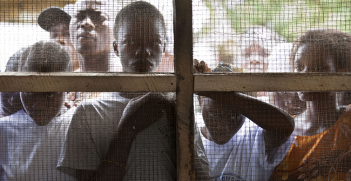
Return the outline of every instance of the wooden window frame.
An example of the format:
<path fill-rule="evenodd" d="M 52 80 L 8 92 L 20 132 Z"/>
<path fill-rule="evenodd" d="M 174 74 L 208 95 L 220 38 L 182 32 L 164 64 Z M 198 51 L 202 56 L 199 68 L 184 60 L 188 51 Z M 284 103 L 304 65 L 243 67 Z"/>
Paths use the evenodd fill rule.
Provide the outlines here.
<path fill-rule="evenodd" d="M 73 92 L 119 92 L 123 91 L 128 92 L 176 92 L 177 98 L 176 111 L 177 109 L 177 158 L 178 180 L 195 180 L 194 163 L 194 137 L 193 133 L 194 123 L 193 98 L 194 92 L 205 91 L 223 92 L 224 91 L 241 91 L 246 92 L 269 91 L 346 91 L 351 90 L 351 73 L 310 73 L 306 74 L 290 73 L 243 73 L 221 74 L 193 74 L 192 51 L 193 37 L 192 30 L 192 4 L 191 0 L 174 0 L 174 33 L 175 37 L 174 41 L 175 73 L 160 74 L 162 73 L 144 74 L 110 73 L 12 73 L 6 72 L 0 73 L 0 92 L 48 92 L 52 91 Z"/>

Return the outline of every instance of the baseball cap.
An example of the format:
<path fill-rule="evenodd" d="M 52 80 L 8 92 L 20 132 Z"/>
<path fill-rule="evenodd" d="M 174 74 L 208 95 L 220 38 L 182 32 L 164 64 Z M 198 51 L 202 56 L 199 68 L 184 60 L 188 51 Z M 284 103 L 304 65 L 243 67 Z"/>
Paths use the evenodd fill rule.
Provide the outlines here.
<path fill-rule="evenodd" d="M 47 8 L 42 11 L 38 17 L 38 20 L 37 20 L 40 27 L 47 31 L 49 31 L 51 27 L 59 23 L 64 23 L 69 24 L 71 19 L 71 16 L 64 10 L 70 5 L 66 5 L 62 10 L 60 7 L 55 7 L 55 6 Z"/>

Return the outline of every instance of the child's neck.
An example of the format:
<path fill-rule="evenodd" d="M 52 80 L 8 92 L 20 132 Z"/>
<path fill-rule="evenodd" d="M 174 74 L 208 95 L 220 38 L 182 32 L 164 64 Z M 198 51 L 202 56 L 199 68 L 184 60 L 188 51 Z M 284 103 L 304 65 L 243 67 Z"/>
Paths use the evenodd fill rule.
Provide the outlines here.
<path fill-rule="evenodd" d="M 108 72 L 109 70 L 109 64 L 110 58 L 109 51 L 105 51 L 103 52 L 102 52 L 94 54 L 88 54 L 82 55 L 81 61 L 80 59 L 81 66 L 81 70 L 84 72 Z"/>
<path fill-rule="evenodd" d="M 340 116 L 340 112 L 337 108 L 335 99 L 325 99 L 327 100 L 311 101 L 306 101 L 307 108 L 306 112 L 295 117 L 295 133 L 296 135 L 305 136 L 310 136 L 318 134 L 330 128 L 337 121 L 339 116 Z"/>

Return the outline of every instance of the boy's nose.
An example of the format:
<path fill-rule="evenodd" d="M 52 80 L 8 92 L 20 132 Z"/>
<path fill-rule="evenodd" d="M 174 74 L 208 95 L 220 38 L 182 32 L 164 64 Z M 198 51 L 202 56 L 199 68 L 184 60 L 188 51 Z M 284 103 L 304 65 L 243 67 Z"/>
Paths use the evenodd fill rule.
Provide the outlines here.
<path fill-rule="evenodd" d="M 89 16 L 88 16 L 81 22 L 80 27 L 81 28 L 82 28 L 88 31 L 94 30 L 95 29 L 95 25 L 94 24 Z"/>
<path fill-rule="evenodd" d="M 61 35 L 55 38 L 55 42 L 61 44 L 59 45 L 65 46 L 67 44 L 64 37 Z"/>
<path fill-rule="evenodd" d="M 253 60 L 251 60 L 250 63 L 253 64 L 260 64 L 260 61 L 259 61 L 255 59 Z"/>
<path fill-rule="evenodd" d="M 149 57 L 151 55 L 151 51 L 148 47 L 141 45 L 137 51 L 136 50 L 136 55 L 138 58 L 145 57 Z"/>

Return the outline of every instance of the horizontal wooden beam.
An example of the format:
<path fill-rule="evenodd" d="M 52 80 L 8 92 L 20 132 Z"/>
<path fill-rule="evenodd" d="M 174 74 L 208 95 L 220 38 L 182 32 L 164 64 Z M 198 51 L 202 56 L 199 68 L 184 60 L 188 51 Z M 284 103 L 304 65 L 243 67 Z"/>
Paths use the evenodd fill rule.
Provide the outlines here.
<path fill-rule="evenodd" d="M 53 91 L 60 92 L 76 92 L 80 91 L 85 92 L 120 92 L 124 91 L 129 92 L 175 92 L 176 88 L 176 77 L 172 74 L 134 74 L 112 73 L 39 73 L 0 73 L 0 92 L 49 92 Z"/>
<path fill-rule="evenodd" d="M 139 92 L 143 91 L 150 92 L 176 92 L 176 78 L 174 74 L 136 74 L 114 73 L 22 73 L 6 73 L 0 73 L 0 92 L 24 91 L 29 92 L 61 91 L 106 92 L 116 92 L 120 91 L 135 92 Z M 194 74 L 194 92 L 205 91 L 237 91 L 244 92 L 267 91 L 351 91 L 351 74 L 328 74 L 312 73 L 308 74 L 288 73 L 271 73 L 263 74 L 236 73 L 232 74 Z"/>
<path fill-rule="evenodd" d="M 194 80 L 194 86 L 195 92 L 204 91 L 236 91 L 245 92 L 268 91 L 344 91 L 351 90 L 351 73 L 339 74 L 317 73 L 309 73 L 307 74 L 297 73 L 235 73 L 233 74 L 199 74 L 195 75 Z"/>

